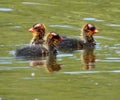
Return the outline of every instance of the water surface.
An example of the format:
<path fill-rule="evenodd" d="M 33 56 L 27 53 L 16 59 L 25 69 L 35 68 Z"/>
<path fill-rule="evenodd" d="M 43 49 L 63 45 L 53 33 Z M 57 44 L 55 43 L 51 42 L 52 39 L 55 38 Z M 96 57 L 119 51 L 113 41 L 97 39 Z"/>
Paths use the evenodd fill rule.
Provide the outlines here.
<path fill-rule="evenodd" d="M 3 100 L 57 100 L 59 97 L 59 100 L 114 100 L 112 99 L 119 100 L 120 98 L 119 94 L 120 92 L 119 88 L 120 86 L 120 40 L 119 36 L 120 32 L 119 9 L 120 5 L 119 0 L 114 1 L 92 0 L 86 0 L 82 1 L 78 0 L 67 0 L 63 1 L 55 0 L 41 0 L 37 1 L 33 0 L 29 1 L 13 0 L 9 0 L 5 1 L 1 0 L 0 3 L 1 4 L 0 11 L 0 23 L 1 21 L 0 28 L 1 32 L 0 37 L 0 99 Z M 90 23 L 94 24 L 100 32 L 94 36 L 96 43 L 96 47 L 91 54 L 89 51 L 88 53 L 91 57 L 88 62 L 84 58 L 85 53 L 86 55 L 86 50 L 78 50 L 71 52 L 61 52 L 58 54 L 56 59 L 51 59 L 55 62 L 56 66 L 46 66 L 52 63 L 47 58 L 31 59 L 17 59 L 14 55 L 16 49 L 29 45 L 30 39 L 32 38 L 32 34 L 27 31 L 34 23 L 44 23 L 46 27 L 47 32 L 54 31 L 62 35 L 68 36 L 74 38 L 80 39 L 80 30 L 82 26 L 86 23 Z M 85 56 L 86 58 L 89 56 Z"/>

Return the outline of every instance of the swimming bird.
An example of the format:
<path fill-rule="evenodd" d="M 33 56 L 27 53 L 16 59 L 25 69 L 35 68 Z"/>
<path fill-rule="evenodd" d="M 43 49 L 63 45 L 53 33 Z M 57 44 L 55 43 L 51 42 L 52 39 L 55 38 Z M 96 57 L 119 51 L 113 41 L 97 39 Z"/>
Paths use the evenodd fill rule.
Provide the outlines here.
<path fill-rule="evenodd" d="M 90 23 L 88 23 L 84 25 L 81 30 L 81 34 L 82 38 L 81 39 L 71 38 L 65 36 L 64 38 L 63 36 L 63 41 L 60 42 L 57 46 L 58 50 L 63 52 L 67 52 L 65 51 L 70 52 L 76 50 L 80 50 L 86 47 L 94 46 L 96 43 L 95 44 L 95 39 L 93 37 L 94 34 L 98 33 L 98 31 L 94 25 Z"/>
<path fill-rule="evenodd" d="M 30 43 L 32 45 L 41 44 L 41 45 L 45 42 L 44 38 L 46 33 L 46 28 L 44 24 L 36 23 L 38 24 L 34 24 L 33 27 L 31 27 L 28 31 L 32 33 L 33 35 L 33 37 Z"/>
<path fill-rule="evenodd" d="M 60 34 L 56 34 L 55 32 L 50 32 L 46 37 L 46 42 L 43 44 L 42 42 L 38 43 L 39 40 L 38 37 L 39 35 L 36 36 L 36 34 L 33 38 L 34 41 L 31 42 L 35 44 L 33 45 L 32 45 L 24 47 L 21 48 L 16 50 L 16 54 L 15 52 L 16 57 L 34 57 L 49 56 L 47 55 L 52 54 L 56 55 L 57 53 L 56 45 L 61 41 L 62 41 L 62 38 L 58 35 Z M 42 39 L 40 38 L 40 40 L 44 40 Z M 38 42 L 37 40 L 38 39 Z"/>
<path fill-rule="evenodd" d="M 59 42 L 57 46 L 58 51 L 66 52 L 70 52 L 76 50 L 80 50 L 86 47 L 95 46 L 96 42 L 95 44 L 95 39 L 93 37 L 94 34 L 98 33 L 98 31 L 94 25 L 90 23 L 88 23 L 84 25 L 81 30 L 81 34 L 82 38 L 81 39 L 71 38 L 66 36 L 62 36 L 63 40 L 64 41 Z M 33 40 L 32 38 L 31 43 L 32 45 L 41 44 L 39 45 L 44 44 L 45 40 L 45 37 L 44 39 L 46 29 L 44 24 L 38 24 L 40 23 L 33 25 L 33 27 L 29 29 L 30 30 L 28 31 L 33 33 Z"/>

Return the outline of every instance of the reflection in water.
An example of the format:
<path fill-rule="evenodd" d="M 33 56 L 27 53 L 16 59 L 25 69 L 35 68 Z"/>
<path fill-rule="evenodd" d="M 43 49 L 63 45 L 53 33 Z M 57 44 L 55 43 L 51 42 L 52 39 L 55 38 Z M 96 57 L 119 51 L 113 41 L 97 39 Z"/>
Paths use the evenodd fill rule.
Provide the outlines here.
<path fill-rule="evenodd" d="M 46 62 L 47 61 L 41 60 L 34 60 L 30 61 L 30 66 L 42 67 L 45 66 Z"/>
<path fill-rule="evenodd" d="M 90 47 L 86 47 L 88 46 L 84 47 L 84 49 L 82 51 L 81 58 L 83 65 L 83 69 L 89 70 L 93 68 L 94 68 L 95 64 L 95 58 L 96 58 L 94 54 L 94 50 L 95 48 L 92 44 Z"/>
<path fill-rule="evenodd" d="M 57 62 L 56 55 L 52 55 L 50 54 L 47 59 L 46 67 L 48 71 L 48 72 L 52 72 L 61 70 L 61 64 L 58 64 Z"/>
<path fill-rule="evenodd" d="M 57 63 L 57 59 L 56 55 L 49 54 L 49 55 L 46 60 L 35 60 L 30 62 L 30 66 L 42 67 L 46 67 L 45 68 L 47 72 L 52 72 L 61 70 L 61 64 L 59 64 Z"/>
<path fill-rule="evenodd" d="M 56 55 L 49 54 L 49 56 L 44 60 L 33 60 L 30 62 L 30 66 L 41 67 L 45 67 L 45 68 L 47 72 L 51 72 L 60 71 L 61 69 L 61 63 L 60 65 L 57 61 L 57 59 Z M 93 44 L 88 44 L 88 42 L 85 46 L 84 44 L 84 47 L 81 53 L 81 60 L 83 64 L 83 69 L 88 70 L 90 70 L 95 67 L 95 62 L 96 56 L 95 58 L 94 50 L 95 48 Z"/>

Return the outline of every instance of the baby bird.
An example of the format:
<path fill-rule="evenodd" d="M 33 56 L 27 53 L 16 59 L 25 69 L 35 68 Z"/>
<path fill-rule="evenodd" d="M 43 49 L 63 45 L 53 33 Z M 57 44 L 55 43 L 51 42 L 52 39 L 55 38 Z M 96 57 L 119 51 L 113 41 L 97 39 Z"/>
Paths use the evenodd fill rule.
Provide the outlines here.
<path fill-rule="evenodd" d="M 94 25 L 89 23 L 87 24 L 86 24 L 82 27 L 81 31 L 82 39 L 78 39 L 66 37 L 63 37 L 63 41 L 60 42 L 57 46 L 58 50 L 64 52 L 70 52 L 76 50 L 80 50 L 84 48 L 84 47 L 88 47 L 93 46 L 95 45 L 95 41 L 93 37 L 94 34 L 98 33 L 98 31 Z"/>
<path fill-rule="evenodd" d="M 15 55 L 17 57 L 37 57 L 46 56 L 50 53 L 52 54 L 56 54 L 57 52 L 56 46 L 61 40 L 62 42 L 62 37 L 59 36 L 59 34 L 57 34 L 54 32 L 50 32 L 46 37 L 46 43 L 44 39 L 45 33 L 45 26 L 42 24 L 36 24 L 34 25 L 33 26 L 33 27 L 29 29 L 30 30 L 28 31 L 33 33 L 33 37 L 31 41 L 29 46 L 23 47 L 16 50 Z"/>
<path fill-rule="evenodd" d="M 44 38 L 46 31 L 46 29 L 44 24 L 36 23 L 38 24 L 34 24 L 33 27 L 28 30 L 30 32 L 33 34 L 33 37 L 30 43 L 31 45 L 42 44 L 45 42 Z"/>

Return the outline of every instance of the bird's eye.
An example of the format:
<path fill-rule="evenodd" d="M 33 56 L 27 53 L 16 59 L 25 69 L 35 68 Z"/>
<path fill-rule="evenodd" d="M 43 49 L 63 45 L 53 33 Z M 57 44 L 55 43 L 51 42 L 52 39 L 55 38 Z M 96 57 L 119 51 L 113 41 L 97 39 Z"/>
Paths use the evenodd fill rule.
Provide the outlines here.
<path fill-rule="evenodd" d="M 95 29 L 95 27 L 89 27 L 89 30 L 94 31 Z"/>

